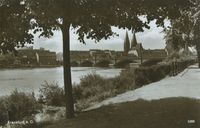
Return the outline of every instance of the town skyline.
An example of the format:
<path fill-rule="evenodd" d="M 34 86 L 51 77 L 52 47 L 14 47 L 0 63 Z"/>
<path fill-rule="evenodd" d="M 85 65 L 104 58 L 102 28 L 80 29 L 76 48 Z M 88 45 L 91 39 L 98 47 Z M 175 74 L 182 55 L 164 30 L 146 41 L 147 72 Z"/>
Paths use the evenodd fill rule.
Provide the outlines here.
<path fill-rule="evenodd" d="M 77 35 L 73 32 L 75 32 L 75 30 L 71 30 L 70 35 L 71 33 L 71 40 L 70 38 L 71 46 L 70 45 L 71 50 L 74 50 L 87 51 L 91 49 L 97 49 L 104 50 L 109 49 L 107 50 L 123 51 L 123 44 L 125 36 L 127 30 L 123 29 L 119 29 L 115 27 L 112 27 L 113 31 L 120 35 L 118 36 L 114 36 L 107 40 L 104 40 L 104 39 L 97 43 L 93 42 L 95 41 L 93 40 L 86 39 L 86 44 L 84 44 L 80 43 L 77 39 Z M 166 46 L 164 37 L 163 28 L 157 27 L 155 21 L 150 23 L 151 29 L 143 29 L 145 30 L 144 32 L 136 33 L 137 38 L 139 43 L 143 43 L 142 44 L 145 49 L 162 49 Z M 62 35 L 60 31 L 55 31 L 54 34 L 54 36 L 50 38 L 40 38 L 36 37 L 39 35 L 35 35 L 34 42 L 35 42 L 33 46 L 36 50 L 37 49 L 41 47 L 48 49 L 57 53 L 62 52 Z M 133 33 L 130 31 L 128 31 L 129 39 L 131 40 Z"/>

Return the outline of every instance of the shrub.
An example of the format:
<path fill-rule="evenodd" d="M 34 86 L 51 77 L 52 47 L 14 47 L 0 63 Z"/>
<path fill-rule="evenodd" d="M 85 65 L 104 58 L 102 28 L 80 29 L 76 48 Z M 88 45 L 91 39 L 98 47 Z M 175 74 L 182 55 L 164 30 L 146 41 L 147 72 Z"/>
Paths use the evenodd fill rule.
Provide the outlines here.
<path fill-rule="evenodd" d="M 150 83 L 149 79 L 146 77 L 149 77 L 149 74 L 148 73 L 150 70 L 150 68 L 142 67 L 144 68 L 136 68 L 135 71 L 135 84 L 139 87 L 146 84 Z M 148 71 L 147 70 L 148 68 Z"/>
<path fill-rule="evenodd" d="M 143 85 L 158 81 L 165 77 L 166 75 L 170 75 L 171 70 L 171 66 L 168 64 L 164 64 L 160 65 L 156 65 L 148 67 L 144 67 L 136 68 L 135 71 L 135 84 L 140 87 L 140 86 L 144 86 Z"/>
<path fill-rule="evenodd" d="M 98 62 L 94 65 L 97 67 L 109 67 L 110 61 L 108 60 L 102 60 Z"/>
<path fill-rule="evenodd" d="M 121 72 L 120 76 L 114 77 L 116 78 L 111 78 L 107 79 L 100 76 L 96 74 L 89 74 L 85 76 L 81 79 L 80 84 L 76 86 L 75 85 L 73 89 L 74 93 L 74 98 L 76 101 L 76 108 L 77 110 L 81 110 L 86 108 L 92 103 L 96 102 L 101 101 L 109 97 L 111 97 L 126 91 L 131 89 L 135 88 L 134 79 L 134 75 L 132 70 L 128 69 Z"/>
<path fill-rule="evenodd" d="M 11 121 L 16 121 L 23 120 L 25 118 L 32 116 L 32 114 L 36 113 L 37 110 L 41 108 L 40 107 L 36 100 L 36 97 L 35 99 L 34 94 L 27 94 L 23 92 L 19 92 L 16 90 L 14 91 L 13 91 L 11 95 L 3 98 L 0 101 L 0 125 L 5 125 L 3 124 L 7 123 L 8 119 Z"/>
<path fill-rule="evenodd" d="M 119 76 L 116 77 L 112 79 L 112 84 L 116 86 L 115 87 L 118 93 L 125 92 L 123 91 L 129 90 L 135 88 L 135 84 L 134 77 L 135 77 L 134 70 L 132 70 L 128 68 L 129 69 L 122 70 Z"/>
<path fill-rule="evenodd" d="M 90 104 L 95 102 L 104 100 L 104 99 L 114 95 L 117 93 L 113 93 L 115 89 L 114 85 L 112 85 L 112 83 L 110 79 L 107 79 L 100 76 L 96 74 L 89 74 L 85 76 L 84 76 L 81 80 L 79 85 L 78 85 L 73 88 L 74 94 L 74 98 L 76 101 L 76 108 L 78 111 L 83 109 L 87 108 Z"/>
<path fill-rule="evenodd" d="M 122 60 L 118 62 L 114 65 L 116 68 L 124 68 L 128 66 L 129 64 L 133 62 L 134 61 L 127 59 L 123 59 L 125 60 Z"/>
<path fill-rule="evenodd" d="M 45 83 L 40 86 L 42 86 L 39 91 L 40 93 L 40 99 L 39 97 L 40 102 L 43 102 L 47 104 L 47 105 L 56 106 L 64 106 L 65 104 L 65 100 L 64 89 L 60 87 L 59 87 L 57 83 L 53 83 L 49 84 L 49 83 L 45 81 Z"/>
<path fill-rule="evenodd" d="M 82 90 L 82 94 L 81 92 L 82 96 L 80 97 L 85 98 L 86 98 L 96 95 L 96 93 L 99 93 L 103 91 L 102 89 L 105 85 L 106 79 L 105 79 L 99 75 L 95 74 L 89 74 L 87 75 L 82 78 L 81 77 L 80 83 L 81 84 L 77 85 L 83 88 Z"/>
<path fill-rule="evenodd" d="M 73 67 L 77 67 L 79 65 L 78 62 L 74 61 L 73 61 L 69 64 Z"/>
<path fill-rule="evenodd" d="M 1 98 L 0 101 L 0 126 L 2 126 L 6 124 L 8 120 L 8 110 L 5 99 Z"/>
<path fill-rule="evenodd" d="M 163 60 L 161 59 L 151 59 L 147 60 L 140 65 L 142 66 L 152 66 L 157 64 Z"/>
<path fill-rule="evenodd" d="M 92 67 L 93 65 L 94 64 L 90 61 L 86 60 L 87 61 L 83 61 L 80 65 L 80 66 L 85 67 Z"/>

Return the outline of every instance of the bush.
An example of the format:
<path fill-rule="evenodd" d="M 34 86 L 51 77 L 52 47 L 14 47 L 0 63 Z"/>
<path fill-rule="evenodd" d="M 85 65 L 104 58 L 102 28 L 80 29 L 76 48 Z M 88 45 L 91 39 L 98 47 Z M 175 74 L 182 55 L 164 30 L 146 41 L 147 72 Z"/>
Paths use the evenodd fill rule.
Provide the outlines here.
<path fill-rule="evenodd" d="M 122 60 L 118 62 L 114 65 L 116 68 L 123 68 L 127 67 L 130 63 L 134 63 L 133 62 L 132 60 L 124 59 L 126 60 Z"/>
<path fill-rule="evenodd" d="M 134 85 L 132 81 L 135 79 L 129 77 L 133 77 L 132 76 L 130 71 L 127 71 L 130 73 L 126 75 L 125 76 L 126 72 L 124 71 L 121 76 L 115 78 L 111 78 L 107 79 L 100 76 L 101 75 L 93 74 L 89 74 L 81 78 L 80 82 L 78 85 L 74 85 L 73 88 L 73 97 L 75 101 L 76 110 L 81 110 L 86 108 L 92 103 L 96 102 L 101 101 L 107 98 L 115 95 L 125 91 L 126 90 L 130 89 L 129 85 L 133 86 Z M 65 105 L 65 101 L 64 90 L 54 83 L 50 84 L 46 82 L 45 82 L 40 89 L 40 99 L 39 99 L 41 103 L 46 103 L 47 105 L 56 106 L 61 106 Z"/>
<path fill-rule="evenodd" d="M 129 69 L 122 70 L 119 76 L 116 77 L 112 79 L 112 84 L 116 86 L 115 87 L 117 91 L 117 93 L 121 93 L 127 90 L 133 89 L 136 88 L 135 83 L 134 76 L 135 78 L 134 70 L 132 70 L 128 68 Z"/>
<path fill-rule="evenodd" d="M 80 65 L 80 66 L 85 67 L 92 67 L 93 65 L 94 64 L 90 61 L 86 60 L 87 61 L 83 61 Z"/>
<path fill-rule="evenodd" d="M 157 64 L 163 60 L 161 59 L 151 59 L 147 60 L 140 65 L 142 66 L 152 66 Z"/>
<path fill-rule="evenodd" d="M 100 75 L 94 74 L 90 74 L 88 75 L 87 75 L 82 78 L 81 77 L 80 84 L 77 86 L 80 86 L 82 88 L 81 97 L 82 98 L 86 98 L 96 95 L 96 94 L 101 92 L 103 91 L 102 89 L 105 85 L 106 79 L 102 78 Z"/>
<path fill-rule="evenodd" d="M 96 74 L 91 74 L 84 76 L 81 80 L 79 85 L 75 86 L 74 86 L 73 90 L 74 94 L 74 98 L 76 101 L 76 108 L 77 110 L 81 110 L 86 108 L 92 103 L 101 101 L 109 97 L 111 97 L 126 91 L 131 89 L 135 88 L 134 79 L 134 75 L 132 70 L 128 69 L 121 72 L 120 76 L 114 77 L 116 78 L 111 78 L 107 79 L 100 76 Z"/>
<path fill-rule="evenodd" d="M 13 91 L 11 95 L 7 97 L 0 99 L 0 125 L 4 125 L 8 120 L 9 118 L 9 121 L 17 121 L 25 119 L 23 118 L 27 118 L 31 116 L 32 116 L 32 114 L 36 113 L 39 108 L 40 110 L 40 107 L 36 100 L 36 97 L 35 99 L 34 94 L 27 94 L 23 92 L 19 92 L 16 90 L 14 91 Z"/>
<path fill-rule="evenodd" d="M 97 67 L 109 67 L 110 61 L 108 60 L 102 60 L 98 62 L 94 65 Z"/>
<path fill-rule="evenodd" d="M 46 82 L 45 83 L 40 86 L 42 86 L 39 91 L 40 92 L 40 96 L 39 101 L 42 102 L 46 103 L 47 105 L 56 106 L 64 106 L 65 104 L 65 98 L 64 89 L 60 87 L 59 87 L 57 83 L 53 83 L 49 84 L 50 83 Z"/>
<path fill-rule="evenodd" d="M 148 67 L 144 67 L 136 68 L 135 71 L 135 84 L 139 87 L 144 85 L 147 84 L 158 81 L 162 79 L 167 75 L 170 75 L 171 71 L 171 66 L 168 64 L 163 64 L 161 65 L 156 65 Z"/>
<path fill-rule="evenodd" d="M 0 99 L 0 126 L 2 126 L 6 124 L 8 120 L 9 116 L 8 118 L 8 110 L 6 102 L 8 102 L 4 99 Z"/>
<path fill-rule="evenodd" d="M 104 99 L 114 95 L 115 94 L 111 92 L 114 90 L 115 90 L 115 88 L 112 84 L 110 80 L 111 79 L 106 79 L 96 74 L 91 74 L 84 76 L 81 80 L 80 84 L 73 88 L 74 94 L 74 98 L 76 101 L 76 109 L 79 111 L 86 108 L 92 103 L 104 100 Z"/>

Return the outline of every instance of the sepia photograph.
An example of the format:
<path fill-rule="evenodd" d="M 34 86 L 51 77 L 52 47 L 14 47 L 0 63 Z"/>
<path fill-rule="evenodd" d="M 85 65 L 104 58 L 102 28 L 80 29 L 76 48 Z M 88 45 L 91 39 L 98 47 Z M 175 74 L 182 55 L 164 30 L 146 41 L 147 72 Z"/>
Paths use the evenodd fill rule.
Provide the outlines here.
<path fill-rule="evenodd" d="M 0 0 L 0 128 L 200 128 L 200 0 Z"/>

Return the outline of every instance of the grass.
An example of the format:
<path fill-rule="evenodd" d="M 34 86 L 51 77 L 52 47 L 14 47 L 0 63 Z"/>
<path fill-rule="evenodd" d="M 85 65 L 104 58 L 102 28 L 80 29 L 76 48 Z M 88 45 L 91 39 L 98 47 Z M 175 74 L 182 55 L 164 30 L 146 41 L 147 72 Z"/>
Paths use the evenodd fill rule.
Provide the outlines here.
<path fill-rule="evenodd" d="M 137 100 L 137 101 L 118 104 L 107 106 L 98 109 L 85 112 L 78 114 L 76 118 L 69 120 L 61 120 L 50 125 L 45 126 L 45 128 L 53 128 L 57 127 L 62 128 L 196 128 L 200 127 L 200 101 L 192 99 L 186 98 L 169 98 L 167 99 L 157 100 L 150 102 L 142 100 Z M 188 124 L 188 120 L 195 120 L 195 124 Z"/>

